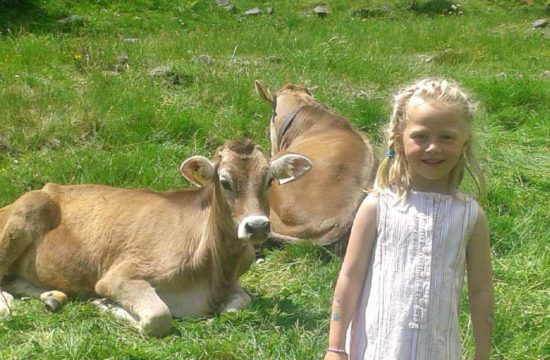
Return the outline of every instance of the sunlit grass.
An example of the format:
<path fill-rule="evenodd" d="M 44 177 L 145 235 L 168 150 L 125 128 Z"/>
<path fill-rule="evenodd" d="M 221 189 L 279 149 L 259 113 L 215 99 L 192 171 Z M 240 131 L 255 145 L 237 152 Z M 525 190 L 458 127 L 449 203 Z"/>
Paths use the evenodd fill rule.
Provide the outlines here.
<path fill-rule="evenodd" d="M 268 150 L 269 107 L 254 93 L 253 82 L 257 78 L 274 89 L 287 82 L 307 82 L 317 98 L 370 134 L 379 149 L 382 129 L 389 115 L 391 96 L 399 85 L 424 76 L 447 76 L 462 82 L 479 101 L 480 109 L 476 124 L 478 154 L 488 179 L 488 193 L 481 203 L 489 215 L 497 301 L 494 346 L 494 359 L 543 359 L 549 352 L 549 237 L 550 191 L 549 122 L 548 29 L 532 29 L 532 22 L 547 15 L 544 1 L 461 1 L 463 15 L 441 15 L 441 8 L 452 2 L 419 0 L 417 10 L 408 9 L 409 1 L 330 1 L 331 14 L 322 18 L 311 12 L 317 1 L 231 1 L 237 7 L 230 13 L 212 1 L 29 1 L 0 0 L 0 205 L 8 204 L 25 191 L 40 188 L 45 182 L 106 184 L 127 187 L 147 187 L 160 190 L 189 187 L 177 170 L 182 160 L 193 154 L 210 155 L 226 140 L 250 137 Z M 38 300 L 18 301 L 11 316 L 0 322 L 0 359 L 62 358 L 67 359 L 320 359 L 327 342 L 330 298 L 341 260 L 324 249 L 297 247 L 261 250 L 262 259 L 243 278 L 243 283 L 254 299 L 249 309 L 208 319 L 174 319 L 174 331 L 164 339 L 145 338 L 127 324 L 102 313 L 83 300 L 75 299 L 58 314 L 47 314 Z M 466 355 L 473 353 L 471 331 L 465 306 L 462 315 Z M 129 58 L 129 68 L 117 73 L 117 60 L 123 55 Z M 154 77 L 150 72 L 163 65 L 172 69 L 168 75 Z M 245 17 L 244 10 L 260 7 L 262 15 Z M 354 14 L 362 8 L 363 17 Z"/>

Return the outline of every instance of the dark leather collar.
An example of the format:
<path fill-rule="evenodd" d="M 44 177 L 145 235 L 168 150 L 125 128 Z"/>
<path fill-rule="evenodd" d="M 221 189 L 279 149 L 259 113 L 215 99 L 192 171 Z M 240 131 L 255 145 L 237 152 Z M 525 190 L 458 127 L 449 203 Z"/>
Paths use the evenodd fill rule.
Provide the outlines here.
<path fill-rule="evenodd" d="M 308 104 L 301 104 L 293 110 L 288 114 L 285 117 L 281 125 L 277 131 L 277 142 L 275 150 L 275 152 L 277 152 L 281 150 L 281 144 L 283 137 L 286 133 L 290 127 L 297 114 L 303 107 L 307 105 Z M 272 117 L 272 122 L 276 114 L 274 110 Z"/>

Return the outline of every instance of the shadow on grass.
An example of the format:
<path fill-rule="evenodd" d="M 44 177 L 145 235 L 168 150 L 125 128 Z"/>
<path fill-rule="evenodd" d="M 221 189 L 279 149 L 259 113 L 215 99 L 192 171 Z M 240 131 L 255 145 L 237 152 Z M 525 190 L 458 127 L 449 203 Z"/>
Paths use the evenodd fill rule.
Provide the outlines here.
<path fill-rule="evenodd" d="M 62 31 L 67 31 L 76 26 L 82 25 L 80 19 L 72 18 L 63 19 L 63 16 L 56 16 L 49 13 L 42 7 L 39 1 L 33 0 L 0 0 L 0 34 L 6 32 L 10 34 L 22 32 L 33 32 L 40 33 Z"/>
<path fill-rule="evenodd" d="M 312 257 L 325 264 L 336 260 L 339 258 L 343 258 L 345 248 L 342 248 L 342 243 L 333 243 L 323 247 L 315 245 L 311 242 L 307 242 L 300 244 L 282 244 L 269 240 L 264 243 L 255 247 L 257 259 L 265 257 L 274 252 L 279 252 L 278 256 L 282 258 L 284 263 L 284 259 L 289 260 L 286 262 L 294 262 L 297 258 Z"/>
<path fill-rule="evenodd" d="M 311 307 L 297 304 L 292 300 L 278 296 L 274 297 L 258 297 L 254 298 L 252 304 L 247 308 L 242 311 L 219 314 L 209 317 L 193 317 L 175 318 L 169 336 L 178 337 L 187 337 L 191 334 L 195 334 L 199 333 L 205 335 L 209 333 L 216 334 L 226 332 L 245 332 L 252 328 L 258 331 L 269 331 L 274 328 L 287 329 L 292 329 L 297 326 L 306 331 L 314 331 L 319 329 L 320 323 L 324 321 L 328 318 L 329 314 L 321 311 L 313 311 Z"/>
<path fill-rule="evenodd" d="M 429 15 L 439 15 L 444 13 L 448 11 L 454 3 L 454 2 L 446 0 L 430 0 L 426 1 L 412 1 L 410 8 L 413 12 L 420 14 Z"/>
<path fill-rule="evenodd" d="M 256 319 L 261 326 L 273 326 L 286 328 L 290 328 L 297 324 L 305 330 L 315 330 L 319 328 L 319 323 L 327 319 L 330 314 L 317 311 L 312 311 L 312 307 L 296 304 L 293 300 L 276 296 L 277 297 L 256 297 L 250 307 L 261 315 L 261 319 Z M 247 321 L 255 321 L 255 319 L 250 319 Z"/>

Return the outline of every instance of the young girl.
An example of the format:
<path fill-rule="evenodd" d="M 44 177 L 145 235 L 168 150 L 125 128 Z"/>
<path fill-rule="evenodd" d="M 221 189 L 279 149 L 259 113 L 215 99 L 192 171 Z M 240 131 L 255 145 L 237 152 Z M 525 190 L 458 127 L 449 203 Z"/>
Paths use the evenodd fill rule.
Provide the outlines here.
<path fill-rule="evenodd" d="M 470 309 L 476 349 L 475 360 L 489 359 L 493 313 L 493 293 L 487 218 L 478 203 L 460 191 L 459 187 L 465 171 L 469 172 L 481 195 L 484 187 L 484 180 L 471 148 L 472 139 L 471 126 L 474 106 L 468 95 L 455 83 L 443 80 L 426 79 L 414 83 L 396 95 L 388 131 L 386 158 L 380 164 L 373 192 L 365 199 L 356 214 L 346 253 L 336 286 L 332 307 L 328 350 L 324 359 L 379 360 L 403 359 L 434 360 L 461 360 L 461 345 L 459 319 L 460 301 L 465 267 L 467 268 Z"/>

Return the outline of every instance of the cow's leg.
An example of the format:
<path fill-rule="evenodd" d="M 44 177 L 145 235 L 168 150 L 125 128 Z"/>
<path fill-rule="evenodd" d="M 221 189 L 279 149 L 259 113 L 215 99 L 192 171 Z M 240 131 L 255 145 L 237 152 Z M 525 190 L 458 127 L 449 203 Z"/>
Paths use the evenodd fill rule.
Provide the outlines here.
<path fill-rule="evenodd" d="M 48 311 L 55 312 L 61 309 L 64 304 L 68 301 L 67 295 L 62 292 L 54 290 L 49 290 L 38 287 L 24 279 L 18 277 L 10 281 L 4 285 L 4 289 L 8 291 L 9 293 L 19 297 L 27 296 L 28 297 L 40 298 Z"/>
<path fill-rule="evenodd" d="M 239 277 L 243 274 L 250 269 L 251 265 L 255 262 L 256 258 L 256 252 L 253 246 L 252 245 L 248 245 L 244 250 L 239 263 L 239 268 L 238 273 Z"/>
<path fill-rule="evenodd" d="M 109 299 L 104 298 L 102 299 L 96 299 L 92 301 L 92 304 L 96 306 L 101 310 L 108 311 L 117 317 L 129 321 L 133 325 L 140 329 L 141 329 L 139 322 L 139 318 L 135 315 L 129 312 L 121 306 L 109 300 Z"/>
<path fill-rule="evenodd" d="M 221 307 L 220 313 L 237 311 L 246 307 L 251 303 L 251 298 L 242 288 L 238 280 L 234 286 L 232 293 L 229 296 L 226 303 Z"/>
<path fill-rule="evenodd" d="M 237 311 L 248 306 L 251 302 L 251 298 L 242 288 L 238 279 L 226 301 L 219 310 L 220 313 Z M 239 271 L 238 269 L 239 276 L 248 270 L 255 259 L 255 249 L 251 246 L 247 246 L 243 252 L 239 265 Z"/>
<path fill-rule="evenodd" d="M 312 241 L 286 235 L 274 232 L 271 232 L 268 236 L 268 240 L 271 240 L 279 244 L 300 244 L 309 243 Z"/>
<path fill-rule="evenodd" d="M 146 333 L 155 336 L 162 336 L 167 334 L 171 328 L 172 317 L 169 309 L 165 303 L 160 299 L 155 290 L 148 282 L 143 280 L 129 279 L 126 276 L 122 277 L 120 271 L 107 273 L 95 286 L 96 293 L 102 297 L 108 298 L 118 304 L 131 315 L 129 320 L 135 319 L 139 328 Z"/>
<path fill-rule="evenodd" d="M 60 221 L 60 210 L 58 204 L 47 194 L 41 191 L 34 191 L 23 195 L 11 205 L 0 210 L 0 284 L 12 265 L 18 258 L 36 239 L 40 238 L 48 231 L 56 227 Z M 0 315 L 9 313 L 13 297 L 0 289 Z"/>

